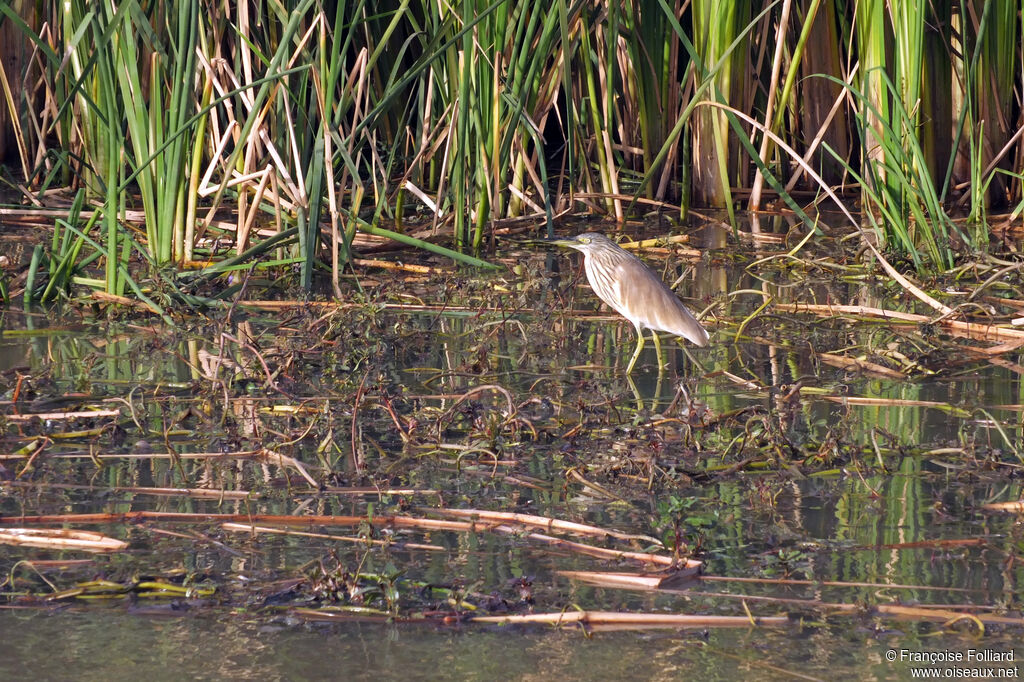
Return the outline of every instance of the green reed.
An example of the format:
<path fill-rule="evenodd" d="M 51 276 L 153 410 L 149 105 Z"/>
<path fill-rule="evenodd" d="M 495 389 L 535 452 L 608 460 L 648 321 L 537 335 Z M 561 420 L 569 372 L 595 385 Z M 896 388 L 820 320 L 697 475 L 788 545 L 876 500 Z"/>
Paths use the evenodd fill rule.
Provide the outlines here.
<path fill-rule="evenodd" d="M 12 77 L 39 83 L 43 96 L 4 94 L 5 106 L 33 112 L 35 119 L 19 118 L 19 152 L 31 192 L 66 185 L 87 191 L 37 270 L 54 278 L 37 292 L 52 298 L 73 282 L 99 282 L 99 266 L 105 291 L 122 295 L 138 284 L 138 263 L 169 278 L 196 281 L 173 273 L 205 267 L 208 274 L 236 255 L 299 263 L 300 283 L 309 288 L 318 267 L 329 271 L 337 295 L 358 234 L 399 235 L 407 244 L 424 245 L 423 234 L 447 234 L 456 253 L 480 252 L 503 220 L 526 217 L 549 225 L 556 205 L 625 221 L 639 210 L 630 198 L 728 209 L 749 190 L 751 208 L 760 207 L 762 190 L 789 204 L 800 204 L 789 193 L 816 189 L 806 169 L 814 166 L 846 200 L 864 202 L 864 223 L 876 224 L 884 241 L 923 269 L 947 269 L 963 252 L 985 248 L 987 212 L 1002 204 L 1022 205 L 1021 113 L 1012 96 L 1022 85 L 1019 6 L 991 1 L 865 0 L 854 5 L 826 0 L 755 5 L 714 0 L 538 1 L 485 0 L 317 3 L 307 0 L 255 6 L 188 0 L 181 3 L 38 3 L 37 15 L 23 17 L 0 0 L 0 17 L 19 26 L 38 54 L 29 71 Z M 777 152 L 773 135 L 811 164 Z M 951 217 L 961 211 L 972 219 L 959 231 Z M 749 115 L 757 126 L 729 115 L 731 110 Z M 254 247 L 283 232 L 266 251 Z"/>

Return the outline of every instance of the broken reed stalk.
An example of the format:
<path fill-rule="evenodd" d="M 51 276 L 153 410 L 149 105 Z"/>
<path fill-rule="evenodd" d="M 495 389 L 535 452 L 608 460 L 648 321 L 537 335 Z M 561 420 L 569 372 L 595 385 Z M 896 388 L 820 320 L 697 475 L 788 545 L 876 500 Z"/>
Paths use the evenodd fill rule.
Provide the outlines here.
<path fill-rule="evenodd" d="M 980 340 L 1011 342 L 1024 341 L 1024 330 L 961 321 L 942 317 L 937 320 L 923 315 L 856 305 L 830 305 L 795 303 L 797 304 L 776 303 L 772 306 L 780 312 L 809 313 L 832 318 L 837 315 L 853 315 L 890 321 L 895 320 L 934 325 L 944 328 L 953 335 Z M 1016 346 L 1006 349 L 1013 350 Z"/>
<path fill-rule="evenodd" d="M 648 553 L 606 549 L 536 533 L 526 533 L 523 537 L 535 542 L 581 554 L 603 559 L 614 560 L 629 560 L 644 563 L 652 563 L 667 566 L 673 566 L 678 562 L 674 557 Z M 519 534 L 521 530 L 503 525 L 492 528 L 493 531 L 505 534 Z M 690 559 L 684 559 L 683 561 L 687 569 L 698 569 L 703 563 Z"/>
<path fill-rule="evenodd" d="M 577 571 L 557 571 L 558 575 L 596 586 L 638 590 L 686 592 L 677 585 L 688 583 L 693 586 L 697 581 L 821 588 L 828 587 L 883 590 L 888 589 L 936 591 L 959 593 L 980 593 L 984 590 L 959 587 L 937 586 L 911 584 L 818 580 L 721 576 L 702 574 L 692 575 L 677 571 L 669 572 L 637 573 Z M 737 597 L 746 597 L 750 595 L 730 595 Z M 798 600 L 801 604 L 807 600 Z"/>
<path fill-rule="evenodd" d="M 114 552 L 123 550 L 128 547 L 128 542 L 117 540 L 96 532 L 66 529 L 3 528 L 0 531 L 0 544 L 14 545 L 47 549 L 64 550 L 79 550 L 93 552 Z"/>
<path fill-rule="evenodd" d="M 194 513 L 143 511 L 118 513 L 66 514 L 8 517 L 0 517 L 0 524 L 47 524 L 64 523 L 87 524 L 164 522 L 208 522 L 294 526 L 335 526 L 356 527 L 364 524 L 433 531 L 474 532 L 495 532 L 508 535 L 519 535 L 533 542 L 597 558 L 612 560 L 625 560 L 671 566 L 678 562 L 672 556 L 603 548 L 536 533 L 523 533 L 523 528 L 504 524 L 430 519 L 402 516 L 309 516 L 254 514 Z M 684 566 L 689 570 L 698 570 L 702 563 L 687 559 Z"/>
<path fill-rule="evenodd" d="M 462 531 L 489 530 L 493 525 L 398 516 L 335 516 L 313 515 L 309 516 L 254 514 L 162 512 L 154 511 L 131 511 L 119 513 L 66 514 L 0 517 L 0 524 L 9 523 L 41 524 L 46 523 L 100 524 L 121 523 L 166 522 L 182 522 L 191 523 L 214 522 L 260 523 L 290 526 L 357 526 L 364 523 L 425 530 L 443 530 Z"/>
<path fill-rule="evenodd" d="M 22 414 L 15 414 L 5 415 L 5 419 L 12 422 L 26 422 L 35 419 L 55 421 L 63 421 L 75 419 L 87 419 L 109 417 L 120 417 L 120 410 L 116 409 L 104 409 L 102 410 L 92 410 L 42 413 Z"/>
<path fill-rule="evenodd" d="M 558 613 L 518 614 L 498 616 L 473 616 L 468 622 L 509 625 L 542 624 L 561 626 L 578 624 L 587 626 L 604 625 L 642 627 L 677 628 L 752 627 L 781 627 L 793 624 L 793 620 L 786 616 L 772 616 L 766 617 L 635 613 L 600 611 L 567 611 Z"/>
<path fill-rule="evenodd" d="M 307 620 L 326 622 L 364 622 L 413 624 L 418 623 L 429 623 L 503 625 L 542 625 L 559 627 L 580 626 L 589 632 L 621 630 L 748 627 L 784 627 L 796 622 L 785 616 L 770 616 L 766 617 L 636 613 L 601 611 L 566 611 L 554 613 L 528 614 L 516 614 L 500 616 L 465 616 L 453 611 L 438 611 L 426 613 L 421 617 L 398 617 L 375 610 L 361 608 L 342 611 L 303 608 L 289 610 L 289 613 Z"/>

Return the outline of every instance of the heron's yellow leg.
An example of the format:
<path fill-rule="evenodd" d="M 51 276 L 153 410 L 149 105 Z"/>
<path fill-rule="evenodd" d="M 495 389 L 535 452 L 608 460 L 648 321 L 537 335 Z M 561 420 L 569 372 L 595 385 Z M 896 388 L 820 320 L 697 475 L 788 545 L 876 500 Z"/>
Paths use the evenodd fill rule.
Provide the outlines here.
<path fill-rule="evenodd" d="M 665 365 L 661 347 L 658 333 L 656 331 L 652 331 L 652 335 L 656 349 L 659 377 L 662 372 Z"/>
<path fill-rule="evenodd" d="M 626 372 L 627 375 L 631 373 L 639 356 L 640 355 L 645 344 L 644 336 L 641 329 L 638 326 L 637 331 L 637 345 L 634 353 L 627 367 Z"/>

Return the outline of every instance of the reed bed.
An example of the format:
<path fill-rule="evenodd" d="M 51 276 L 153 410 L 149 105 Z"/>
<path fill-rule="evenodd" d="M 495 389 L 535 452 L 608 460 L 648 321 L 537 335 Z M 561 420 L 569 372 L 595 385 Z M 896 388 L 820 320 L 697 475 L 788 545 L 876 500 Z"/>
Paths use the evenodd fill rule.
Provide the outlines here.
<path fill-rule="evenodd" d="M 263 6 L 226 6 L 201 0 L 173 4 L 73 2 L 0 3 L 0 28 L 5 36 L 0 149 L 12 162 L 2 179 L 36 210 L 58 209 L 52 240 L 34 251 L 24 299 L 50 301 L 76 285 L 135 299 L 162 315 L 166 305 L 152 295 L 152 281 L 186 304 L 229 297 L 245 285 L 237 281 L 209 297 L 201 285 L 239 270 L 294 267 L 308 289 L 318 267 L 330 272 L 334 294 L 342 294 L 342 273 L 355 266 L 359 240 L 372 238 L 420 248 L 475 266 L 485 245 L 515 221 L 551 226 L 556 213 L 588 211 L 623 221 L 654 204 L 658 212 L 683 216 L 694 206 L 792 209 L 813 229 L 808 207 L 823 198 L 861 207 L 857 221 L 918 271 L 950 269 L 962 256 L 987 248 L 990 213 L 1007 209 L 1012 223 L 1023 210 L 1020 88 L 1022 83 L 1019 6 L 995 3 L 779 1 L 762 8 L 748 2 L 635 0 L 626 3 L 477 0 L 450 5 L 411 0 L 397 5 L 370 0 L 328 7 L 306 0 Z"/>

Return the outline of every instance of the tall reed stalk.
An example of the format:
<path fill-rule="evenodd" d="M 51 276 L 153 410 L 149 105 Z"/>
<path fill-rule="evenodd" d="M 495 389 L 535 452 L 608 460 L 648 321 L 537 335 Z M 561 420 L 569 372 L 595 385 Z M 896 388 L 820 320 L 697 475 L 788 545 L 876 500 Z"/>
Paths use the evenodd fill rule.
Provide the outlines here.
<path fill-rule="evenodd" d="M 697 112 L 693 128 L 693 198 L 700 205 L 723 207 L 732 205 L 729 165 L 728 121 L 724 113 L 717 108 L 703 107 Z M 719 68 L 713 72 L 711 88 L 707 95 L 709 101 L 728 103 L 734 78 L 734 59 L 723 59 L 729 46 L 739 35 L 739 9 L 744 3 L 721 0 L 695 0 L 692 4 L 695 47 L 704 65 L 720 63 Z"/>
<path fill-rule="evenodd" d="M 471 263 L 506 220 L 524 217 L 550 225 L 556 208 L 595 212 L 620 222 L 637 215 L 637 202 L 727 208 L 749 188 L 752 208 L 761 206 L 761 194 L 800 206 L 789 193 L 813 188 L 808 169 L 816 168 L 848 200 L 861 196 L 865 222 L 876 224 L 883 241 L 922 269 L 946 269 L 963 250 L 985 248 L 985 211 L 1002 202 L 1020 203 L 1024 161 L 1021 112 L 1013 93 L 1023 88 L 1019 6 L 990 0 L 863 0 L 852 5 L 834 0 L 781 1 L 760 5 L 719 0 L 627 0 L 621 3 L 484 0 L 323 3 L 306 0 L 260 5 L 191 0 L 179 3 L 44 1 L 26 18 L 0 0 L 0 18 L 18 27 L 36 53 L 23 74 L 1 72 L 5 106 L 35 114 L 16 116 L 18 151 L 29 193 L 66 185 L 86 191 L 75 220 L 64 220 L 49 258 L 50 297 L 76 281 L 114 293 L 135 292 L 140 260 L 169 281 L 175 293 L 258 259 L 298 266 L 302 286 L 311 287 L 317 269 L 326 264 L 335 294 L 345 295 L 342 277 L 363 235 L 391 238 Z M 975 220 L 963 231 L 950 218 L 959 209 Z M 779 156 L 776 138 L 799 158 Z M 17 89 L 18 80 L 40 84 L 33 92 Z M 432 242 L 445 235 L 454 251 Z"/>

